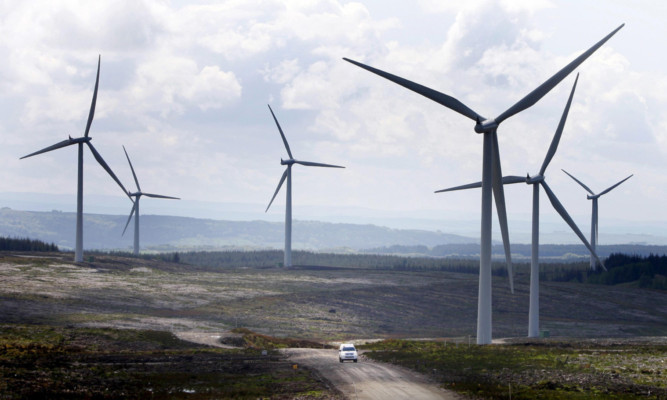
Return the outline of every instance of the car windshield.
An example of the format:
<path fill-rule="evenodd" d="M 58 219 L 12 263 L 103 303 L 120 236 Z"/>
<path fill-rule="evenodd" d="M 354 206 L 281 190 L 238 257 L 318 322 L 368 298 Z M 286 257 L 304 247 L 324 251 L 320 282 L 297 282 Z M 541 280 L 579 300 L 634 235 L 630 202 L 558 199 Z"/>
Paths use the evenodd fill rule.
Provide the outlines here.
<path fill-rule="evenodd" d="M 353 347 L 345 347 L 344 346 L 343 351 L 355 351 L 355 348 Z"/>

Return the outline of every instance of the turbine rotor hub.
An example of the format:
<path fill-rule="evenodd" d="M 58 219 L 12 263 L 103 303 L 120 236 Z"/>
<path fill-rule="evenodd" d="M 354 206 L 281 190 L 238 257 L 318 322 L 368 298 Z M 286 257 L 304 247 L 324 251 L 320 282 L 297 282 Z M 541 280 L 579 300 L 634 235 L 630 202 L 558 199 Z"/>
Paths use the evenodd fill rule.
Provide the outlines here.
<path fill-rule="evenodd" d="M 70 137 L 69 139 L 70 143 L 81 143 L 88 142 L 93 138 L 89 137 L 86 137 L 72 138 Z"/>
<path fill-rule="evenodd" d="M 478 121 L 474 128 L 475 132 L 480 133 L 487 133 L 496 130 L 499 125 L 494 119 L 489 119 L 482 121 Z"/>
<path fill-rule="evenodd" d="M 526 183 L 529 184 L 534 184 L 544 181 L 545 177 L 542 175 L 538 175 L 531 177 L 528 174 L 526 178 Z"/>
<path fill-rule="evenodd" d="M 290 165 L 294 164 L 296 160 L 292 159 L 283 160 L 281 157 L 281 165 Z"/>

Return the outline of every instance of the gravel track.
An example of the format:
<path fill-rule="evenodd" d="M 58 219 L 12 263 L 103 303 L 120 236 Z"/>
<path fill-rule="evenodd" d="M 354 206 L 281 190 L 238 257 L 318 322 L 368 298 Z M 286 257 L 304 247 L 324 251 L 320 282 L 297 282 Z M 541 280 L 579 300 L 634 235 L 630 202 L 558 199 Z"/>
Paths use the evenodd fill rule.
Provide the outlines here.
<path fill-rule="evenodd" d="M 463 398 L 451 391 L 446 391 L 419 374 L 397 366 L 381 363 L 366 361 L 362 355 L 357 363 L 339 363 L 336 350 L 313 349 L 288 349 L 284 351 L 296 365 L 303 365 L 317 371 L 321 377 L 327 380 L 346 397 L 353 400 L 420 399 L 426 400 L 437 399 L 459 400 Z"/>

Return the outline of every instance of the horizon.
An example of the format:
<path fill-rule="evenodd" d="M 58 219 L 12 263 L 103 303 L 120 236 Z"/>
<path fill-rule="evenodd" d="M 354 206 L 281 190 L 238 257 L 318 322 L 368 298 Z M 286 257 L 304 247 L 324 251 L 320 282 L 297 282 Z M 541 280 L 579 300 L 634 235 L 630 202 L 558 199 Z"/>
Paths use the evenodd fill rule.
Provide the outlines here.
<path fill-rule="evenodd" d="M 429 210 L 412 214 L 392 217 L 393 211 L 346 207 L 328 207 L 324 209 L 316 205 L 302 205 L 295 208 L 294 221 L 303 222 L 311 221 L 336 224 L 371 225 L 390 229 L 426 231 L 436 233 L 450 234 L 468 238 L 473 242 L 478 243 L 479 218 L 443 217 L 439 219 L 428 218 Z M 177 204 L 150 199 L 149 212 L 141 212 L 145 216 L 179 217 L 220 221 L 251 222 L 257 221 L 284 224 L 284 214 L 280 211 L 264 213 L 265 205 L 259 204 L 226 203 L 183 200 Z M 667 235 L 662 235 L 667 229 L 665 224 L 647 221 L 633 221 L 606 219 L 601 224 L 600 245 L 642 244 L 647 245 L 667 245 Z M 0 208 L 6 207 L 16 211 L 37 212 L 55 212 L 76 213 L 75 204 L 71 200 L 75 196 L 69 195 L 51 195 L 46 202 L 43 194 L 8 193 L 0 191 Z M 541 217 L 540 244 L 582 244 L 565 223 L 554 213 L 549 217 Z M 131 208 L 131 203 L 123 197 L 88 195 L 92 203 L 84 214 L 94 214 L 127 217 Z M 531 213 L 509 215 L 511 244 L 530 244 Z M 493 222 L 494 245 L 501 242 L 497 221 Z M 126 235 L 129 244 L 132 239 L 131 235 Z"/>

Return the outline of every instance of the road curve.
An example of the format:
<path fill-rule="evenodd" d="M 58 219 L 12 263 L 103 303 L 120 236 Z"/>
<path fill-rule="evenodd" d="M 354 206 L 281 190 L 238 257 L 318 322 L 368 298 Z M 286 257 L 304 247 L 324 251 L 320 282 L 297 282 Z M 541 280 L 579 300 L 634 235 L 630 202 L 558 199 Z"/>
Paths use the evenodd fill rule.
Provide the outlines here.
<path fill-rule="evenodd" d="M 303 365 L 315 370 L 348 398 L 352 400 L 377 400 L 396 399 L 423 400 L 440 399 L 459 400 L 463 398 L 452 392 L 447 391 L 428 381 L 424 376 L 404 368 L 388 364 L 376 362 L 366 362 L 361 357 L 358 363 L 346 362 L 341 364 L 338 360 L 337 350 L 311 349 L 285 349 L 284 353 L 288 355 L 291 361 L 298 365 Z"/>

